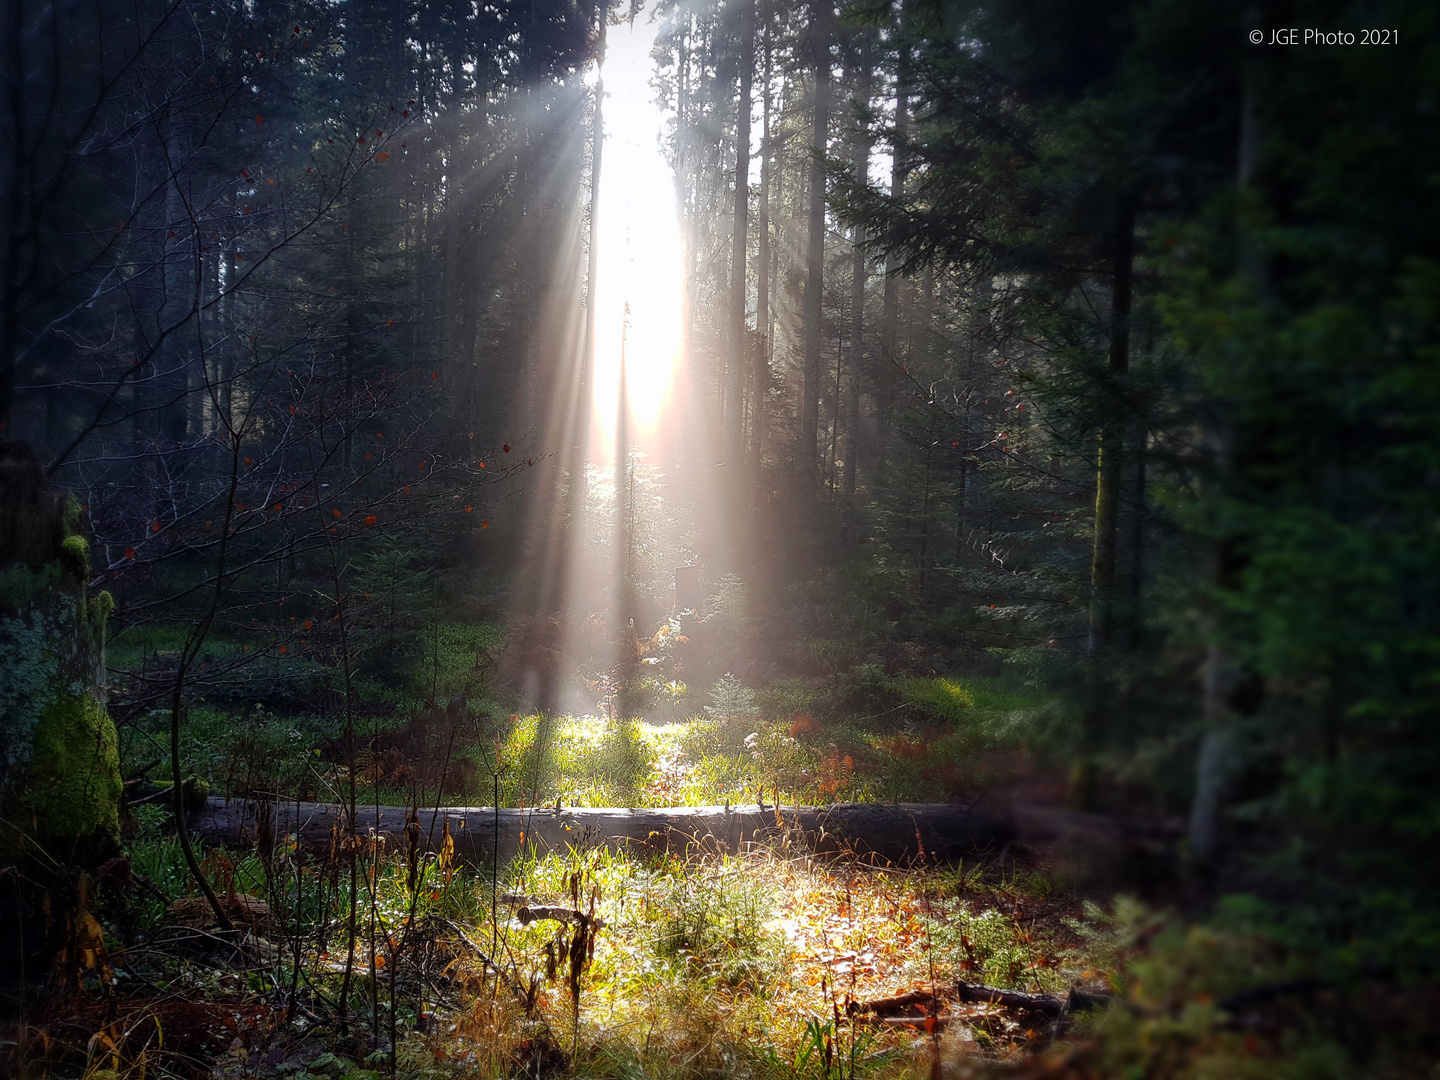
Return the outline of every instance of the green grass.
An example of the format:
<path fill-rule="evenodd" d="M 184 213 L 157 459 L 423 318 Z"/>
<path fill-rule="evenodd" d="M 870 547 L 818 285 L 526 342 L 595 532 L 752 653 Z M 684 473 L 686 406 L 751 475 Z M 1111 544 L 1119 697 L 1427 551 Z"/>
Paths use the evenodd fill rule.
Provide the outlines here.
<path fill-rule="evenodd" d="M 396 734 L 458 699 L 466 703 L 452 755 L 474 790 L 448 793 L 446 801 L 488 804 L 495 798 L 489 776 L 499 769 L 503 805 L 666 806 L 749 802 L 763 789 L 766 801 L 812 804 L 846 801 L 943 801 L 969 797 L 994 778 L 996 755 L 1013 754 L 1044 742 L 1056 722 L 1043 697 L 1005 677 L 889 676 L 876 664 L 828 677 L 779 679 L 751 688 L 726 675 L 710 688 L 655 683 L 634 699 L 646 703 L 651 719 L 512 716 L 510 700 L 490 686 L 489 674 L 504 639 L 500 626 L 443 620 L 394 632 L 366 629 L 367 649 L 389 634 L 394 646 L 385 666 L 363 667 L 355 672 L 357 748 L 364 749 L 374 735 Z M 293 653 L 265 656 L 243 670 L 250 682 L 221 694 L 197 685 L 184 732 L 185 770 L 209 781 L 218 794 L 257 786 L 327 801 L 345 788 L 335 672 Z M 130 627 L 117 636 L 115 666 L 173 655 L 183 642 L 182 626 Z M 168 740 L 168 718 L 157 713 L 126 731 L 125 760 L 132 767 L 153 759 Z M 415 787 L 361 785 L 360 799 L 407 803 L 418 795 Z M 209 656 L 233 658 L 274 642 L 216 638 Z M 438 776 L 420 778 L 419 800 L 431 802 Z M 274 689 L 292 676 L 299 696 Z"/>

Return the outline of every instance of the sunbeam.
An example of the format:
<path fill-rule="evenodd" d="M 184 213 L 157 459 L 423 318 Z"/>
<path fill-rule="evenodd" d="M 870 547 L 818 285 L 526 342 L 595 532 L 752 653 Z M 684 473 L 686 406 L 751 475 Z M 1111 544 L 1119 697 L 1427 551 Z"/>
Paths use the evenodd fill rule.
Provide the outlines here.
<path fill-rule="evenodd" d="M 662 119 L 649 84 L 654 26 L 639 19 L 610 29 L 604 71 L 606 98 L 604 107 L 605 139 L 597 235 L 598 251 L 596 346 L 593 378 L 591 452 L 596 463 L 614 461 L 622 342 L 625 354 L 629 435 L 636 447 L 646 447 L 661 428 L 673 396 L 682 349 L 683 280 L 681 242 L 673 174 L 657 146 Z"/>

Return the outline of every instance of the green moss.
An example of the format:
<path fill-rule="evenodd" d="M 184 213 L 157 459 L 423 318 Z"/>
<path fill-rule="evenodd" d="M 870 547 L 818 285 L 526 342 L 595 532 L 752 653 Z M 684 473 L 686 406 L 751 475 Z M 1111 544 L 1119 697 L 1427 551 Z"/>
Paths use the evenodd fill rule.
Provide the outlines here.
<path fill-rule="evenodd" d="M 210 782 L 192 773 L 182 779 L 182 797 L 187 816 L 196 813 L 204 808 L 211 792 Z M 173 781 L 163 780 L 157 782 L 157 786 L 170 792 L 162 802 L 167 809 L 172 806 L 173 792 Z"/>
<path fill-rule="evenodd" d="M 116 608 L 116 603 L 112 595 L 107 590 L 100 590 L 89 601 L 87 606 L 88 618 L 92 624 L 104 624 Z"/>
<path fill-rule="evenodd" d="M 76 844 L 88 855 L 119 845 L 118 805 L 122 790 L 115 728 L 103 704 L 89 693 L 74 694 L 63 690 L 45 708 L 33 733 L 28 782 L 20 802 L 30 811 L 33 835 L 55 858 L 66 859 Z"/>
<path fill-rule="evenodd" d="M 89 545 L 85 537 L 77 533 L 72 533 L 64 537 L 61 546 L 61 562 L 66 573 L 80 581 L 88 578 L 90 570 L 90 560 Z"/>

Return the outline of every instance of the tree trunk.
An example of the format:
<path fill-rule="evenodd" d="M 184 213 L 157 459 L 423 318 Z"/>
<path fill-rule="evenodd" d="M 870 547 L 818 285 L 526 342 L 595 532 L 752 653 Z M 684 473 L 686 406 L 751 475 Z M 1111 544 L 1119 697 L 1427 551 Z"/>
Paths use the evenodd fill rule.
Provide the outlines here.
<path fill-rule="evenodd" d="M 828 142 L 830 83 L 830 0 L 815 0 L 812 7 L 813 89 L 811 155 L 809 170 L 809 210 L 806 273 L 803 302 L 805 332 L 803 390 L 800 414 L 801 438 L 798 456 L 808 496 L 813 494 L 818 475 L 820 385 L 821 380 L 822 318 L 825 229 L 825 158 Z"/>
<path fill-rule="evenodd" d="M 1011 837 L 1006 819 L 948 804 L 844 804 L 826 807 L 777 807 L 767 803 L 762 810 L 758 805 L 654 808 L 495 809 L 491 807 L 456 807 L 419 811 L 423 850 L 436 851 L 448 821 L 456 858 L 479 866 L 491 861 L 497 849 L 501 858 L 513 858 L 531 844 L 541 851 L 588 844 L 675 852 L 704 851 L 737 853 L 750 844 L 792 845 L 820 853 L 849 853 L 879 864 L 939 863 L 971 856 Z M 259 816 L 253 803 L 213 798 L 190 822 L 191 833 L 211 844 L 243 849 L 254 844 L 258 820 L 269 820 L 278 837 L 295 831 L 301 846 L 315 851 L 329 848 L 331 823 L 343 818 L 345 808 L 327 804 L 277 802 Z M 358 807 L 355 832 L 390 836 L 392 850 L 405 850 L 407 809 L 402 806 Z"/>
<path fill-rule="evenodd" d="M 730 348 L 730 381 L 727 451 L 733 477 L 737 482 L 742 472 L 740 465 L 744 455 L 742 401 L 748 351 L 746 344 L 746 260 L 748 229 L 748 183 L 750 159 L 751 96 L 754 65 L 754 0 L 741 0 L 741 37 L 738 82 L 738 90 L 730 294 L 729 344 Z"/>
<path fill-rule="evenodd" d="M 899 361 L 897 353 L 900 285 L 899 256 L 891 250 L 886 259 L 879 363 L 877 367 L 878 425 L 877 468 L 883 463 L 894 404 Z M 897 203 L 903 198 L 906 174 L 905 155 L 901 147 L 909 132 L 908 99 L 907 87 L 910 72 L 903 43 L 897 61 L 894 130 L 890 184 L 890 197 Z"/>
<path fill-rule="evenodd" d="M 858 530 L 858 468 L 861 416 L 860 402 L 864 353 L 864 315 L 866 272 L 863 231 L 857 228 L 852 235 L 851 333 L 849 361 L 849 396 L 847 412 L 845 461 L 843 475 L 843 497 L 844 511 L 842 540 L 848 546 L 856 543 Z M 868 174 L 871 144 L 867 129 L 860 124 L 853 143 L 852 164 L 858 179 L 863 180 Z M 869 44 L 861 47 L 858 65 L 852 80 L 862 104 L 868 104 L 871 90 L 871 65 Z"/>
<path fill-rule="evenodd" d="M 598 227 L 603 141 L 603 106 L 604 90 L 603 67 L 606 43 L 605 7 L 599 9 L 599 40 L 591 138 L 591 183 L 589 195 L 589 208 L 585 335 L 578 382 L 578 398 L 573 419 L 574 440 L 570 449 L 570 476 L 568 517 L 572 550 L 585 550 L 585 513 L 587 502 L 587 467 L 591 400 L 591 381 L 594 368 L 598 314 L 596 307 L 598 276 Z"/>
<path fill-rule="evenodd" d="M 1110 318 L 1110 343 L 1106 369 L 1111 380 L 1109 413 L 1100 431 L 1091 584 L 1090 651 L 1099 653 L 1109 647 L 1114 628 L 1116 556 L 1126 421 L 1125 411 L 1119 402 L 1123 387 L 1119 384 L 1129 369 L 1130 319 L 1132 302 L 1134 209 L 1129 195 L 1121 196 L 1114 242 L 1112 296 Z"/>
<path fill-rule="evenodd" d="M 767 7 L 765 14 L 762 107 L 761 174 L 759 198 L 759 232 L 757 258 L 757 340 L 754 361 L 753 409 L 751 431 L 751 472 L 758 489 L 761 470 L 766 421 L 770 368 L 771 319 L 769 302 L 771 249 L 770 196 L 773 147 L 771 139 L 771 87 L 773 58 L 771 18 Z"/>
<path fill-rule="evenodd" d="M 1207 650 L 1201 714 L 1206 729 L 1196 764 L 1196 781 L 1189 826 L 1190 855 L 1200 867 L 1211 867 L 1221 856 L 1221 814 L 1234 763 L 1235 738 L 1231 704 L 1240 676 L 1236 659 L 1218 639 Z M 1257 79 L 1252 63 L 1244 70 L 1237 185 L 1242 191 L 1252 183 L 1258 160 L 1261 135 L 1255 86 Z M 1232 585 L 1240 573 L 1238 547 L 1229 536 L 1220 538 L 1213 553 L 1213 581 L 1222 588 Z M 1263 281 L 1260 246 L 1241 224 L 1238 275 L 1257 288 Z M 1207 432 L 1207 441 L 1220 469 L 1232 469 L 1233 433 L 1217 426 Z M 1212 611 L 1208 616 L 1210 634 L 1219 637 L 1218 620 Z"/>

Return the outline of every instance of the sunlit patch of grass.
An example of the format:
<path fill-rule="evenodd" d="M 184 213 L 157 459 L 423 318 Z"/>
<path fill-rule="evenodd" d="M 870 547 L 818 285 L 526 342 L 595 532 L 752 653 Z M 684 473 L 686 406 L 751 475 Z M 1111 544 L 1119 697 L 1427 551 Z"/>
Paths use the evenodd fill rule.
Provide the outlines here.
<path fill-rule="evenodd" d="M 984 681 L 945 679 L 886 679 L 946 703 L 959 720 L 918 719 L 905 709 L 858 717 L 816 705 L 816 712 L 777 715 L 769 710 L 781 699 L 796 705 L 814 697 L 807 683 L 779 684 L 761 692 L 715 694 L 700 715 L 663 724 L 598 716 L 512 716 L 474 725 L 450 749 L 450 776 L 464 769 L 475 781 L 465 798 L 488 805 L 495 797 L 490 777 L 498 771 L 502 806 L 634 806 L 718 805 L 753 802 L 763 789 L 766 800 L 809 805 L 853 801 L 946 801 L 984 787 L 1007 765 L 984 754 L 1021 750 L 1048 720 L 1044 704 Z M 307 717 L 254 704 L 241 710 L 200 705 L 188 719 L 186 769 L 210 779 L 219 794 L 255 786 L 324 800 L 338 798 L 347 763 L 338 759 L 334 718 Z M 356 749 L 365 756 L 371 737 L 393 733 L 410 722 L 408 713 L 396 712 L 362 718 Z M 378 797 L 387 804 L 435 801 L 433 775 L 424 790 L 385 781 Z M 369 803 L 377 794 L 362 762 L 360 798 Z M 142 724 L 163 742 L 164 716 Z M 126 750 L 139 763 L 149 742 Z"/>
<path fill-rule="evenodd" d="M 971 687 L 957 678 L 906 678 L 896 680 L 896 687 L 904 700 L 919 707 L 936 719 L 956 723 L 964 721 L 975 703 Z"/>
<path fill-rule="evenodd" d="M 601 1074 L 624 1063 L 648 1075 L 698 1075 L 700 1062 L 710 1069 L 751 1069 L 757 1074 L 794 1075 L 811 1039 L 830 1040 L 832 1056 L 863 1042 L 865 1064 L 857 1074 L 887 1067 L 908 1053 L 910 1035 L 900 1031 L 857 1030 L 847 1022 L 846 1004 L 949 984 L 973 965 L 966 979 L 1008 986 L 1056 986 L 1059 977 L 1038 962 L 1045 950 L 1008 917 L 972 899 L 936 900 L 929 876 L 834 867 L 770 853 L 688 860 L 670 856 L 643 859 L 601 849 L 528 859 L 515 865 L 507 886 L 539 902 L 569 904 L 578 873 L 582 909 L 595 897 L 596 912 L 606 920 L 581 990 L 580 1074 Z M 509 941 L 515 950 L 538 947 L 532 927 L 521 935 L 511 924 Z M 563 1017 L 569 1006 L 563 994 L 551 993 L 544 1000 Z"/>

